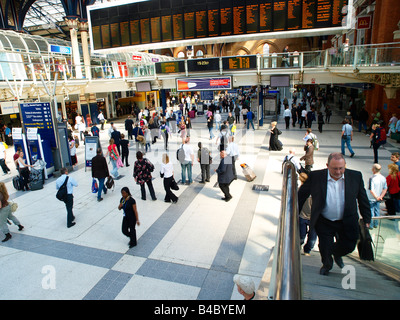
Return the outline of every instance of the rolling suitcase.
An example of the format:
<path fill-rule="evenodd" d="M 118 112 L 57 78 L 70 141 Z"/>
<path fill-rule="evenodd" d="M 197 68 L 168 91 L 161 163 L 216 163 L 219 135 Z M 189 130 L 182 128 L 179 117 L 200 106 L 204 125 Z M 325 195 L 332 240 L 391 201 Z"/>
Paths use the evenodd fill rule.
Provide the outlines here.
<path fill-rule="evenodd" d="M 248 182 L 249 182 L 253 181 L 256 177 L 255 173 L 253 171 L 248 165 L 244 163 L 244 164 L 239 165 L 242 167 L 243 173 L 245 176 Z"/>

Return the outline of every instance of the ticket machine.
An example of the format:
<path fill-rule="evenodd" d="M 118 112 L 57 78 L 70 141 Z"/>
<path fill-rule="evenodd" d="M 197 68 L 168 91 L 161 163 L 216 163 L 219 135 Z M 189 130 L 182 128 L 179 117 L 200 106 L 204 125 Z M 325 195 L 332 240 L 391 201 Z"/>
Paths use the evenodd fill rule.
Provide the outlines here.
<path fill-rule="evenodd" d="M 55 171 L 54 162 L 51 146 L 49 141 L 42 140 L 40 134 L 37 133 L 37 128 L 27 128 L 27 146 L 29 151 L 31 164 L 34 164 L 38 160 L 42 160 L 47 164 L 44 171 L 44 175 L 46 179 Z"/>
<path fill-rule="evenodd" d="M 16 152 L 18 148 L 21 148 L 24 154 L 24 158 L 26 159 L 26 163 L 31 166 L 31 159 L 29 154 L 29 150 L 27 144 L 26 136 L 22 132 L 22 128 L 13 128 L 12 131 L 12 135 L 14 147 Z"/>

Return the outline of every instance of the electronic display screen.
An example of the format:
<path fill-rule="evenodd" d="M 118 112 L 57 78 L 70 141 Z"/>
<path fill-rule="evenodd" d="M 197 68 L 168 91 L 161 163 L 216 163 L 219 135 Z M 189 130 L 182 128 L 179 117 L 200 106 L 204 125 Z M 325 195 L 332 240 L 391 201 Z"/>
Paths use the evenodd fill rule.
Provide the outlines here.
<path fill-rule="evenodd" d="M 349 4 L 347 0 L 199 0 L 148 0 L 148 1 L 110 6 L 98 7 L 88 10 L 91 27 L 91 37 L 94 50 L 128 46 L 215 37 L 233 36 L 297 30 L 307 30 L 315 28 L 326 28 L 341 27 L 344 16 L 342 9 Z"/>
<path fill-rule="evenodd" d="M 219 71 L 219 58 L 209 58 L 207 59 L 191 59 L 187 60 L 187 64 L 188 70 L 189 72 L 208 71 Z"/>
<path fill-rule="evenodd" d="M 144 82 L 136 82 L 136 91 L 139 92 L 148 92 L 152 91 L 151 88 L 151 82 L 147 81 L 142 81 Z"/>
<path fill-rule="evenodd" d="M 273 87 L 289 87 L 290 85 L 290 76 L 288 75 L 281 75 L 277 76 L 270 76 L 270 86 Z"/>
<path fill-rule="evenodd" d="M 185 66 L 184 61 L 180 61 L 157 62 L 155 65 L 156 69 L 156 73 L 162 74 L 165 73 L 181 73 L 185 72 Z"/>
<path fill-rule="evenodd" d="M 229 57 L 226 57 L 222 58 L 223 68 L 225 70 L 232 70 L 249 69 L 253 69 L 257 68 L 256 58 L 255 54 L 250 56 Z"/>

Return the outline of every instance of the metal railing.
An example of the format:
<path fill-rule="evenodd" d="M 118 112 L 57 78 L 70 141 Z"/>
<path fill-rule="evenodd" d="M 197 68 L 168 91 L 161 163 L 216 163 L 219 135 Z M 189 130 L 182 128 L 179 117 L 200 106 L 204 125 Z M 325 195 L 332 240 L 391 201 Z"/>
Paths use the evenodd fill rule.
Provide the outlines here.
<path fill-rule="evenodd" d="M 290 162 L 284 164 L 280 218 L 276 238 L 276 243 L 273 254 L 274 258 L 272 269 L 271 282 L 268 295 L 270 300 L 301 300 L 303 296 L 302 283 L 302 269 L 300 251 L 300 240 L 298 216 L 297 179 L 297 175 L 295 166 Z"/>
<path fill-rule="evenodd" d="M 129 61 L 105 60 L 101 62 L 92 61 L 92 65 L 75 65 L 69 58 L 46 55 L 39 56 L 32 53 L 9 52 L 3 49 L 0 53 L 0 81 L 25 80 L 36 81 L 42 75 L 45 80 L 53 81 L 55 73 L 60 73 L 59 79 L 64 81 L 71 80 L 121 79 L 132 79 L 144 77 L 158 77 L 155 68 L 155 63 L 136 63 Z M 400 66 L 400 43 L 387 43 L 383 44 L 351 46 L 345 49 L 330 48 L 325 50 L 321 50 L 301 52 L 275 53 L 263 55 L 257 55 L 257 68 L 246 71 L 259 73 L 272 69 L 297 69 L 304 70 L 308 68 L 318 68 L 325 69 L 343 67 L 354 69 L 366 67 L 387 67 Z M 185 69 L 182 73 L 190 74 L 185 63 Z M 216 73 L 224 73 L 223 69 Z M 231 69 L 226 72 L 232 73 Z"/>

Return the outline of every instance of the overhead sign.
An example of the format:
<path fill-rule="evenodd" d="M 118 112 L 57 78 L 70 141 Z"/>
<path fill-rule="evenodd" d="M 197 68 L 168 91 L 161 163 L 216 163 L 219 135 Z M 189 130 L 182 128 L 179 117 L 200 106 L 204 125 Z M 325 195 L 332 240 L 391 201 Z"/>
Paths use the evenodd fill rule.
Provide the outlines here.
<path fill-rule="evenodd" d="M 0 103 L 0 108 L 2 116 L 3 115 L 9 115 L 19 113 L 18 101 L 4 101 Z"/>
<path fill-rule="evenodd" d="M 221 1 L 191 0 L 149 0 L 124 3 L 107 3 L 88 7 L 88 17 L 90 30 L 91 44 L 95 50 L 132 46 L 152 48 L 171 48 L 174 41 L 179 42 L 179 46 L 193 45 L 193 40 L 202 39 L 202 42 L 212 43 L 213 37 L 225 37 L 224 42 L 233 42 L 238 41 L 238 37 L 259 35 L 257 39 L 265 38 L 265 33 L 299 31 L 309 35 L 311 29 L 328 29 L 327 34 L 332 34 L 343 29 L 342 21 L 345 16 L 342 9 L 353 1 L 351 0 L 226 0 Z"/>
<path fill-rule="evenodd" d="M 232 77 L 211 77 L 209 78 L 192 78 L 176 79 L 176 83 L 177 91 L 205 91 L 224 90 L 228 90 L 232 89 Z"/>
<path fill-rule="evenodd" d="M 57 148 L 53 121 L 52 119 L 50 103 L 22 103 L 20 105 L 23 124 L 27 132 L 27 128 L 37 128 L 37 133 L 40 134 L 42 139 L 50 141 L 50 146 L 53 148 Z"/>
<path fill-rule="evenodd" d="M 55 45 L 50 45 L 50 52 L 54 53 L 58 53 L 63 54 L 72 55 L 72 47 L 63 46 Z"/>

